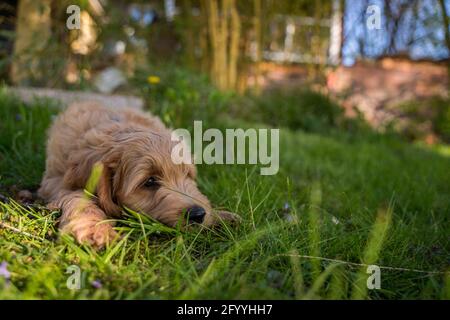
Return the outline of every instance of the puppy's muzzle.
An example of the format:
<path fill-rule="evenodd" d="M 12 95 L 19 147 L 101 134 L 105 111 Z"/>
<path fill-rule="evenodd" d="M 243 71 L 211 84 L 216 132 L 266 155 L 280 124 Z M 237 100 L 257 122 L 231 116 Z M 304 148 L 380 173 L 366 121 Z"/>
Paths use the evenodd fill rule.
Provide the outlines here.
<path fill-rule="evenodd" d="M 187 219 L 189 223 L 196 223 L 201 224 L 203 221 L 206 214 L 206 213 L 205 209 L 199 206 L 194 206 L 190 208 L 189 208 L 186 213 L 187 215 Z"/>

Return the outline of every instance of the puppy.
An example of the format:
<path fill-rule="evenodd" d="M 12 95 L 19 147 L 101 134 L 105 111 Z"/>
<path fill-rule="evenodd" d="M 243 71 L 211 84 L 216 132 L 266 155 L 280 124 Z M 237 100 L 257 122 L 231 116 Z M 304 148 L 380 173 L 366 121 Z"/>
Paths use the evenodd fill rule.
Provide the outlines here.
<path fill-rule="evenodd" d="M 62 209 L 59 228 L 64 232 L 71 234 L 79 243 L 88 243 L 98 248 L 103 247 L 117 236 L 112 223 L 104 220 L 121 216 L 123 206 L 147 215 L 169 226 L 174 226 L 181 222 L 188 224 L 194 223 L 210 226 L 222 220 L 236 220 L 237 216 L 226 211 L 214 212 L 209 201 L 199 190 L 196 184 L 196 170 L 193 164 L 173 164 L 170 153 L 176 142 L 171 140 L 171 131 L 165 127 L 159 119 L 149 114 L 129 109 L 115 110 L 92 103 L 79 103 L 71 106 L 57 117 L 49 132 L 47 147 L 46 169 L 38 194 L 49 203 L 49 207 Z M 100 173 L 96 184 L 94 197 L 88 197 L 84 191 L 93 171 L 96 167 Z"/>

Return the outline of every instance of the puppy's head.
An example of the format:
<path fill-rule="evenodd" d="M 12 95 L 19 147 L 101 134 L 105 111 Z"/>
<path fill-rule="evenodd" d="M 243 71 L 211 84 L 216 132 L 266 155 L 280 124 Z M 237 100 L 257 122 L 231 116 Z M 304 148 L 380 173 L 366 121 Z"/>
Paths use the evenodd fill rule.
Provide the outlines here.
<path fill-rule="evenodd" d="M 148 215 L 170 226 L 175 226 L 179 223 L 184 224 L 198 224 L 211 225 L 215 221 L 209 201 L 199 190 L 195 181 L 196 177 L 196 171 L 194 165 L 186 164 L 174 164 L 171 158 L 172 147 L 176 144 L 171 140 L 169 132 L 158 132 L 150 133 L 146 131 L 138 132 L 134 131 L 129 133 L 122 133 L 115 138 L 109 150 L 102 159 L 103 171 L 97 189 L 100 206 L 110 215 L 119 212 L 122 205 L 131 209 Z"/>

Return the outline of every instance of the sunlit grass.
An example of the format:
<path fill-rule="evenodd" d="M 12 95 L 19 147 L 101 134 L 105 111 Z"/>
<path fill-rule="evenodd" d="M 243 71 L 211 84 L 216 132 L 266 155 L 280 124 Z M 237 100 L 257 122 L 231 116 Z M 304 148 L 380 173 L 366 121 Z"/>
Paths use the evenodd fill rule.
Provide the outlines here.
<path fill-rule="evenodd" d="M 272 177 L 259 176 L 257 168 L 250 166 L 199 166 L 199 185 L 215 206 L 238 212 L 244 220 L 239 226 L 214 229 L 202 228 L 183 230 L 169 228 L 146 216 L 125 208 L 123 217 L 115 223 L 122 238 L 101 251 L 77 244 L 70 236 L 59 236 L 57 228 L 58 211 L 51 211 L 39 205 L 25 206 L 14 201 L 0 202 L 0 263 L 6 261 L 12 278 L 7 281 L 0 275 L 0 299 L 26 298 L 65 299 L 155 299 L 176 298 L 201 299 L 230 298 L 318 299 L 450 298 L 450 280 L 447 272 L 449 251 L 448 232 L 450 205 L 450 160 L 436 152 L 389 138 L 373 136 L 352 139 L 346 136 L 326 136 L 281 129 L 280 173 Z M 28 108 L 0 92 L 0 194 L 14 195 L 13 186 L 36 189 L 43 171 L 45 130 L 55 112 L 44 107 Z M 68 290 L 66 269 L 71 265 L 78 265 L 82 271 L 82 290 Z M 381 290 L 367 290 L 367 266 L 372 264 L 381 266 Z M 221 126 L 249 126 L 246 122 L 224 119 Z M 93 194 L 97 171 L 87 189 Z"/>

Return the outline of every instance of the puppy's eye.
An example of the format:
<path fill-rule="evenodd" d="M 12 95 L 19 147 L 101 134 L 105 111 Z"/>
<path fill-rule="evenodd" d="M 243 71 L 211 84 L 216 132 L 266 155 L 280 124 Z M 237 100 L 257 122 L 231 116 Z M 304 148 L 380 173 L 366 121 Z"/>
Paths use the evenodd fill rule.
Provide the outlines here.
<path fill-rule="evenodd" d="M 158 180 L 154 177 L 150 177 L 145 183 L 145 187 L 154 188 L 154 187 L 158 187 L 159 185 L 159 184 Z"/>

